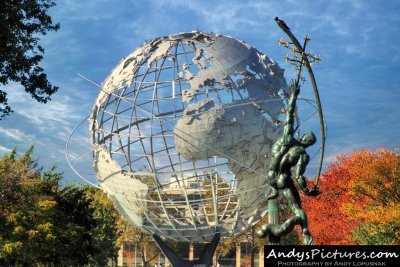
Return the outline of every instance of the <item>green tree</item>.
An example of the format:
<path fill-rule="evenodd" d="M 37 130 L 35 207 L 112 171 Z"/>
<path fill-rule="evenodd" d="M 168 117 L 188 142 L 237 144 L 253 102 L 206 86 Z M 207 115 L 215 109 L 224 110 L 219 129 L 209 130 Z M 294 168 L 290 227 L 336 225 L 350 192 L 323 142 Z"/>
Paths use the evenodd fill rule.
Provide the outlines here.
<path fill-rule="evenodd" d="M 84 265 L 101 266 L 107 265 L 109 259 L 117 257 L 116 241 L 118 236 L 116 221 L 119 217 L 112 204 L 101 191 L 92 187 L 86 187 L 68 186 L 62 189 L 59 185 L 62 175 L 53 167 L 48 172 L 38 168 L 31 156 L 32 149 L 18 158 L 14 149 L 11 153 L 0 158 L 0 191 L 2 195 L 0 202 L 1 211 L 0 216 L 0 266 L 46 265 L 67 266 L 80 266 Z"/>
<path fill-rule="evenodd" d="M 33 148 L 30 148 L 23 156 L 19 157 L 16 156 L 16 148 L 14 148 L 11 153 L 0 158 L 0 214 L 4 216 L 13 211 L 28 205 L 31 203 L 31 198 L 24 191 L 29 183 L 33 183 L 38 175 L 37 171 L 30 167 L 33 163 L 33 162 L 30 156 Z"/>
<path fill-rule="evenodd" d="M 56 208 L 57 204 L 55 197 L 58 192 L 58 184 L 62 176 L 53 168 L 48 171 L 43 171 L 37 167 L 37 165 L 31 156 L 33 148 L 31 148 L 23 155 L 18 157 L 15 148 L 11 153 L 0 158 L 0 179 L 1 183 L 0 214 L 0 265 L 20 265 L 36 263 L 38 264 L 46 262 L 56 262 L 61 257 L 57 257 L 57 248 L 63 245 L 57 238 L 59 235 L 60 229 L 57 224 L 59 216 Z"/>
<path fill-rule="evenodd" d="M 0 84 L 5 85 L 12 81 L 19 83 L 23 86 L 26 92 L 39 102 L 45 103 L 49 100 L 51 95 L 57 91 L 58 87 L 52 86 L 49 82 L 43 68 L 38 65 L 43 58 L 44 48 L 39 43 L 39 35 L 45 35 L 49 31 L 57 31 L 60 26 L 53 23 L 51 18 L 47 13 L 49 8 L 53 7 L 56 4 L 51 0 L 4 0 L 0 6 Z M 0 119 L 12 112 L 10 105 L 8 104 L 7 93 L 0 89 Z"/>
<path fill-rule="evenodd" d="M 89 205 L 91 210 L 92 222 L 90 231 L 91 241 L 91 252 L 89 256 L 89 263 L 95 266 L 105 266 L 110 258 L 116 261 L 118 254 L 118 239 L 120 235 L 120 231 L 118 228 L 118 220 L 120 220 L 120 215 L 116 210 L 111 200 L 99 189 L 91 186 L 87 186 L 84 188 L 86 197 L 89 201 Z"/>

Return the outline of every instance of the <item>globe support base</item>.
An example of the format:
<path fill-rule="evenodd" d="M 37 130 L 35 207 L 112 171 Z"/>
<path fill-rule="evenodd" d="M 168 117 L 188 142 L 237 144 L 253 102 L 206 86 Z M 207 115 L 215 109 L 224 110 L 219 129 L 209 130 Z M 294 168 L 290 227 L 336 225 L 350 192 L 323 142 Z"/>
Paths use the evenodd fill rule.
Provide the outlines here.
<path fill-rule="evenodd" d="M 198 260 L 190 261 L 183 259 L 176 254 L 158 235 L 153 235 L 153 238 L 163 253 L 167 258 L 173 267 L 205 267 L 212 266 L 212 259 L 220 239 L 220 234 L 215 234 L 211 242 L 206 245 Z"/>

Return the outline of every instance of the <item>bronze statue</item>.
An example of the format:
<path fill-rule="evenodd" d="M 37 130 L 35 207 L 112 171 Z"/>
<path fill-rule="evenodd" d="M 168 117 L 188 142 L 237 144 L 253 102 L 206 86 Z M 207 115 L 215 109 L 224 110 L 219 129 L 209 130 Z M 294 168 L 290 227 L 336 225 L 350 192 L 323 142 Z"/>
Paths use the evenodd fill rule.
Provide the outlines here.
<path fill-rule="evenodd" d="M 311 65 L 312 62 L 321 62 L 321 57 L 310 52 L 305 52 L 306 47 L 311 38 L 307 35 L 302 46 L 283 20 L 276 17 L 275 20 L 280 28 L 289 36 L 290 42 L 281 38 L 278 43 L 293 53 L 293 57 L 286 56 L 285 60 L 296 66 L 297 74 L 297 79 L 291 82 L 290 86 L 291 92 L 286 111 L 286 115 L 283 134 L 273 145 L 271 153 L 271 159 L 268 167 L 267 182 L 273 190 L 271 195 L 269 189 L 266 196 L 268 202 L 269 222 L 261 227 L 257 234 L 261 237 L 269 236 L 269 244 L 274 245 L 280 243 L 278 238 L 290 232 L 297 223 L 301 225 L 305 245 L 311 245 L 313 241 L 312 236 L 308 228 L 308 223 L 307 216 L 302 208 L 300 196 L 295 184 L 308 196 L 314 196 L 319 195 L 318 184 L 323 162 L 325 146 L 325 124 L 323 116 L 321 103 L 316 82 Z M 311 145 L 315 144 L 316 140 L 314 133 L 310 132 L 306 134 L 298 141 L 294 136 L 296 131 L 294 127 L 294 121 L 296 109 L 296 103 L 300 90 L 299 81 L 306 81 L 301 75 L 303 67 L 307 69 L 313 90 L 319 115 L 321 138 L 320 156 L 319 165 L 315 181 L 315 185 L 313 189 L 308 189 L 304 175 L 306 167 L 310 160 L 310 158 L 305 149 Z M 291 217 L 281 224 L 279 224 L 278 207 L 279 205 L 276 199 L 280 191 L 284 196 L 295 215 Z"/>
<path fill-rule="evenodd" d="M 286 112 L 286 117 L 283 134 L 274 144 L 272 148 L 272 154 L 268 170 L 267 181 L 274 190 L 273 194 L 267 197 L 267 199 L 276 198 L 281 191 L 295 215 L 287 220 L 286 222 L 280 225 L 274 224 L 264 224 L 258 234 L 262 237 L 271 234 L 275 236 L 281 236 L 291 231 L 295 224 L 300 224 L 302 228 L 302 232 L 304 239 L 304 243 L 308 245 L 312 244 L 313 239 L 308 229 L 307 215 L 302 208 L 299 193 L 295 185 L 294 181 L 296 181 L 300 189 L 308 196 L 315 196 L 319 194 L 318 188 L 308 189 L 304 175 L 305 170 L 310 158 L 305 149 L 311 145 L 315 144 L 316 140 L 314 133 L 310 132 L 306 133 L 299 141 L 294 136 L 295 131 L 294 126 L 294 120 L 297 98 L 300 92 L 300 85 L 294 81 L 290 83 L 291 93 Z"/>

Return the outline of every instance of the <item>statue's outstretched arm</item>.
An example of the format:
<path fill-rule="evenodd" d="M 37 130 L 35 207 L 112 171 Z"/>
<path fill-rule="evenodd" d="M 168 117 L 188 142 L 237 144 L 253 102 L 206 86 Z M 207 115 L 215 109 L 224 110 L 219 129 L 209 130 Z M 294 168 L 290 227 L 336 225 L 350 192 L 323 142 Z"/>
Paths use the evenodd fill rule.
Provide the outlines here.
<path fill-rule="evenodd" d="M 292 135 L 293 137 L 294 131 L 294 117 L 296 109 L 296 104 L 297 98 L 300 92 L 300 86 L 298 85 L 293 81 L 290 83 L 291 93 L 286 111 L 286 118 L 284 126 L 284 135 Z"/>
<path fill-rule="evenodd" d="M 295 177 L 297 180 L 298 185 L 301 190 L 307 195 L 308 195 L 310 191 L 307 186 L 306 182 L 306 178 L 304 176 L 304 172 L 305 174 L 306 167 L 309 161 L 309 156 L 306 154 L 302 155 L 301 155 L 299 160 L 296 166 L 295 171 Z"/>
<path fill-rule="evenodd" d="M 311 196 L 315 196 L 319 194 L 320 194 L 320 192 L 317 187 L 314 188 L 310 190 L 307 186 L 306 181 L 306 179 L 304 175 L 306 168 L 307 164 L 308 164 L 310 159 L 308 155 L 304 154 L 303 156 L 302 154 L 296 166 L 295 173 L 295 177 L 297 181 L 299 188 L 303 191 L 305 195 Z"/>

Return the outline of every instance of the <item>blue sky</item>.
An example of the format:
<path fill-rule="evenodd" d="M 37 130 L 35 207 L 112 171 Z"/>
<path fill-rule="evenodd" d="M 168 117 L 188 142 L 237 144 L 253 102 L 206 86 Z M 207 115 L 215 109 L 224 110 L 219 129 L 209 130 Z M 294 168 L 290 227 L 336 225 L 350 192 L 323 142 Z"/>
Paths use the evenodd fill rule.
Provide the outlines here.
<path fill-rule="evenodd" d="M 0 122 L 0 154 L 7 153 L 16 145 L 19 152 L 24 152 L 30 145 L 35 145 L 35 156 L 46 168 L 54 163 L 65 175 L 65 183 L 79 180 L 71 171 L 65 159 L 65 143 L 73 128 L 89 114 L 97 93 L 97 88 L 76 74 L 80 73 L 99 84 L 115 65 L 125 56 L 145 41 L 160 36 L 197 29 L 222 33 L 243 40 L 260 50 L 279 63 L 286 70 L 287 80 L 293 72 L 284 62 L 286 51 L 277 45 L 277 39 L 285 36 L 275 23 L 274 17 L 278 16 L 285 21 L 299 39 L 309 34 L 312 40 L 309 46 L 312 51 L 321 54 L 323 61 L 314 68 L 319 88 L 328 130 L 325 165 L 333 161 L 336 155 L 362 149 L 375 149 L 379 147 L 394 149 L 400 147 L 400 106 L 400 45 L 400 1 L 358 1 L 354 0 L 306 1 L 289 0 L 285 1 L 199 1 L 175 0 L 143 1 L 101 0 L 91 1 L 72 0 L 60 2 L 50 11 L 54 21 L 61 23 L 61 29 L 42 38 L 42 44 L 46 49 L 45 58 L 42 64 L 53 84 L 60 87 L 59 91 L 48 104 L 38 104 L 15 83 L 1 88 L 9 93 L 9 101 L 16 113 Z M 312 99 L 311 88 L 305 85 L 301 94 Z M 82 146 L 88 145 L 82 136 Z M 85 134 L 85 128 L 77 136 Z"/>

